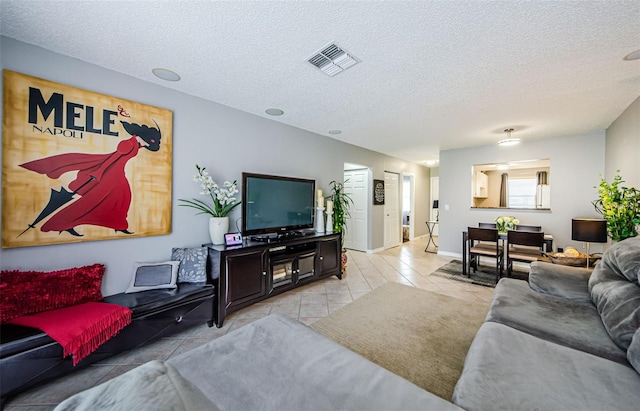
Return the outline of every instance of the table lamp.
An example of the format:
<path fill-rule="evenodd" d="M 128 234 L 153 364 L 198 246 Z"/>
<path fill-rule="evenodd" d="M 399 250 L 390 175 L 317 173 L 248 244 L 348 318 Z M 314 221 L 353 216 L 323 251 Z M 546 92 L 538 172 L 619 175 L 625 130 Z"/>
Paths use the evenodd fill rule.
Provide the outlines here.
<path fill-rule="evenodd" d="M 439 209 L 438 211 L 439 205 L 439 200 L 433 200 L 433 203 L 432 208 L 436 210 L 437 210 L 437 216 L 436 221 L 439 221 Z"/>
<path fill-rule="evenodd" d="M 606 220 L 594 218 L 572 218 L 572 240 L 583 241 L 586 243 L 587 267 L 589 267 L 589 263 L 590 253 L 589 246 L 591 242 L 602 243 L 607 243 L 607 229 Z"/>

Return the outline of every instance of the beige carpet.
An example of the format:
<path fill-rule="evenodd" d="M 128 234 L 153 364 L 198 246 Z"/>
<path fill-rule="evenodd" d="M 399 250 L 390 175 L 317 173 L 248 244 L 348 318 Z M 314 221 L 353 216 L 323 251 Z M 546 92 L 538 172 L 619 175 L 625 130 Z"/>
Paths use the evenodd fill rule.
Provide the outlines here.
<path fill-rule="evenodd" d="M 470 302 L 396 283 L 387 283 L 324 318 L 312 324 L 312 328 L 333 340 L 392 372 L 449 401 L 461 372 L 465 356 L 475 334 L 483 322 L 490 303 Z"/>

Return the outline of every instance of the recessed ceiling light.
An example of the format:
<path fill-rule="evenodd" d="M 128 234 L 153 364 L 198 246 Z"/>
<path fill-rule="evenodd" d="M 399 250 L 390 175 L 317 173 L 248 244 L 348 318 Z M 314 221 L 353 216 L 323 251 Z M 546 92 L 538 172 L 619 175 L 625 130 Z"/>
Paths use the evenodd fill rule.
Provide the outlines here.
<path fill-rule="evenodd" d="M 164 80 L 169 81 L 179 81 L 181 78 L 178 74 L 170 70 L 162 68 L 154 68 L 153 70 L 152 68 L 152 73 L 157 77 Z"/>
<path fill-rule="evenodd" d="M 438 163 L 440 161 L 436 159 L 432 159 L 430 160 L 425 160 L 424 163 L 429 166 L 432 166 Z"/>
<path fill-rule="evenodd" d="M 624 60 L 629 60 L 627 61 L 640 59 L 640 50 L 637 50 L 624 57 Z"/>
<path fill-rule="evenodd" d="M 265 110 L 265 113 L 270 115 L 273 116 L 280 116 L 284 114 L 284 111 L 280 109 L 274 108 L 270 108 Z"/>
<path fill-rule="evenodd" d="M 327 132 L 330 134 L 335 135 L 341 134 L 343 132 L 340 130 L 331 130 Z"/>

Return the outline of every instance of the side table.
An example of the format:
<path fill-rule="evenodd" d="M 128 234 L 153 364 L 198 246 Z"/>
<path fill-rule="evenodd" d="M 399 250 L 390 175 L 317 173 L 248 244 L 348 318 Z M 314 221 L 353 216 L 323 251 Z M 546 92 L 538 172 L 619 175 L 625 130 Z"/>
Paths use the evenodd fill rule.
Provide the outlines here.
<path fill-rule="evenodd" d="M 438 224 L 438 221 L 427 221 L 426 224 L 428 229 L 429 235 L 427 246 L 426 246 L 424 251 L 426 252 L 437 253 L 437 250 L 438 246 L 433 238 L 435 226 Z M 428 251 L 428 249 L 431 243 L 433 243 L 434 247 L 434 251 Z"/>

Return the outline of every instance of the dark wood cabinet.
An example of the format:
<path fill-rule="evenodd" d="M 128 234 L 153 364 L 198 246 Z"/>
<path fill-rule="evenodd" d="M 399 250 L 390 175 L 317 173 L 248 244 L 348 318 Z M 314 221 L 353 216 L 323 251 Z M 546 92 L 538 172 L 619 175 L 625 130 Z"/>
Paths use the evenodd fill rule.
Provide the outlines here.
<path fill-rule="evenodd" d="M 219 291 L 225 294 L 226 310 L 240 305 L 246 302 L 255 300 L 264 296 L 266 292 L 266 271 L 265 267 L 267 250 L 248 250 L 244 252 L 230 253 L 224 260 L 224 275 L 226 288 Z"/>
<path fill-rule="evenodd" d="M 318 266 L 317 271 L 319 271 L 321 277 L 324 277 L 332 275 L 338 275 L 341 279 L 341 241 L 339 237 L 337 238 L 330 238 L 318 241 Z"/>
<path fill-rule="evenodd" d="M 313 234 L 311 235 L 267 242 L 247 242 L 241 246 L 231 247 L 209 245 L 209 273 L 215 282 L 217 298 L 214 316 L 217 326 L 221 327 L 228 314 L 246 306 L 305 284 L 333 275 L 341 277 L 341 239 L 339 234 Z"/>

